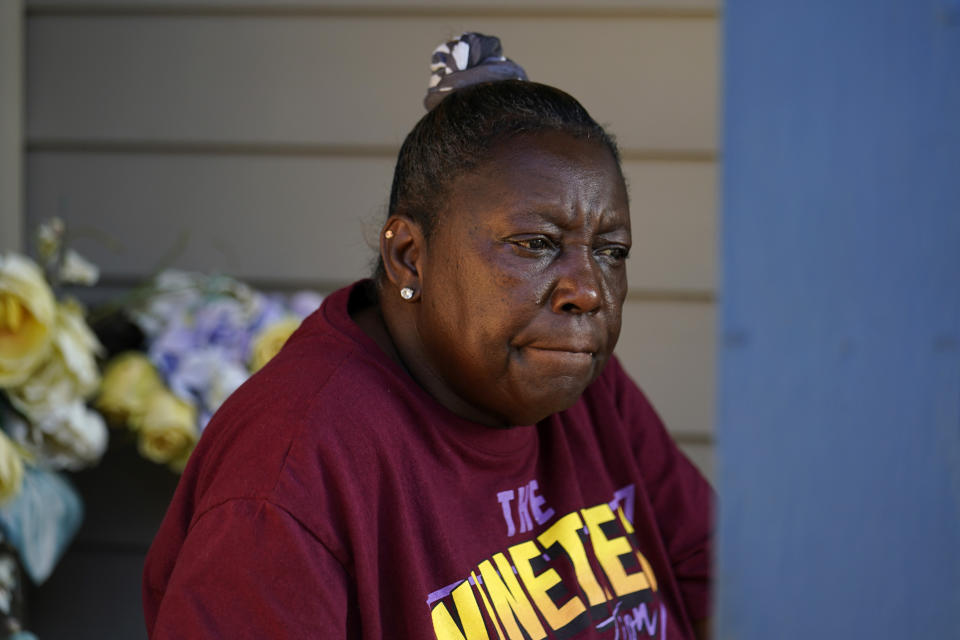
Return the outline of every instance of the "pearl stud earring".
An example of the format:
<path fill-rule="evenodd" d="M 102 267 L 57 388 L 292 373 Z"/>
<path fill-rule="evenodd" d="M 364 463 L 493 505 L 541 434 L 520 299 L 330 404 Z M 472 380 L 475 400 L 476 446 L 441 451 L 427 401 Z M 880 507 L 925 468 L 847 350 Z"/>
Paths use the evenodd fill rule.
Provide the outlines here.
<path fill-rule="evenodd" d="M 391 229 L 387 229 L 384 233 L 385 238 L 390 239 L 394 237 L 394 231 Z"/>
<path fill-rule="evenodd" d="M 401 297 L 405 300 L 409 300 L 413 297 L 414 293 L 413 289 L 409 287 L 403 287 L 400 291 Z"/>

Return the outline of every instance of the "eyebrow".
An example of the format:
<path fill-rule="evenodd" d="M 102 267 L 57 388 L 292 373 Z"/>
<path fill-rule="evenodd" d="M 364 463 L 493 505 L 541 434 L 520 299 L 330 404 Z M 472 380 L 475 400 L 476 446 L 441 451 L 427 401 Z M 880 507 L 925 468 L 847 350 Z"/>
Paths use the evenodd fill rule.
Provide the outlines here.
<path fill-rule="evenodd" d="M 577 217 L 569 215 L 559 207 L 543 206 L 540 207 L 522 207 L 509 215 L 510 220 L 516 222 L 539 223 L 545 221 L 561 228 L 568 228 Z"/>
<path fill-rule="evenodd" d="M 510 220 L 515 223 L 539 223 L 546 222 L 560 229 L 570 229 L 578 218 L 576 214 L 568 215 L 564 209 L 550 206 L 540 206 L 542 207 L 520 208 L 510 215 Z M 629 233 L 629 213 L 627 213 L 627 224 L 621 225 L 613 222 L 617 214 L 616 210 L 608 209 L 600 212 L 597 227 L 597 234 L 607 234 L 623 231 Z"/>

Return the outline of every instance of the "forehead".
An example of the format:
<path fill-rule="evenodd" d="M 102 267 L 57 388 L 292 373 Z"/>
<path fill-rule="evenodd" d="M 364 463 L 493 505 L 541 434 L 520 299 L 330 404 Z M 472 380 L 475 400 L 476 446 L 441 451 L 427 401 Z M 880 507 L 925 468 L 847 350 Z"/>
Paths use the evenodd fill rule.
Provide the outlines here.
<path fill-rule="evenodd" d="M 544 215 L 606 219 L 629 226 L 629 209 L 624 181 L 612 152 L 602 143 L 557 132 L 546 132 L 511 137 L 494 145 L 483 162 L 478 166 L 454 180 L 448 193 L 446 214 L 455 216 L 470 212 L 482 212 L 486 217 L 499 214 L 519 215 Z"/>

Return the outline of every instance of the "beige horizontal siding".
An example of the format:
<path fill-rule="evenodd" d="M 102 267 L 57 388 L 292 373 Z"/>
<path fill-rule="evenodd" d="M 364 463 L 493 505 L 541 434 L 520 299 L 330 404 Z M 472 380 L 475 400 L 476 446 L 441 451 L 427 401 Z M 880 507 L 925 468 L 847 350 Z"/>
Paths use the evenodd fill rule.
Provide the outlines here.
<path fill-rule="evenodd" d="M 59 10 L 136 9 L 147 8 L 172 12 L 185 12 L 198 8 L 214 8 L 222 10 L 256 9 L 264 12 L 284 10 L 323 9 L 355 10 L 359 8 L 387 13 L 405 9 L 454 10 L 482 14 L 492 9 L 533 10 L 549 13 L 556 13 L 571 9 L 592 12 L 608 10 L 634 11 L 643 10 L 672 13 L 694 10 L 717 10 L 718 0 L 486 0 L 482 3 L 475 0 L 410 0 L 402 2 L 387 0 L 27 0 L 26 5 L 31 9 Z"/>
<path fill-rule="evenodd" d="M 59 215 L 80 235 L 75 242 L 78 249 L 100 264 L 106 276 L 136 277 L 150 274 L 163 263 L 188 269 L 221 271 L 241 278 L 349 282 L 368 273 L 373 251 L 365 240 L 380 222 L 389 195 L 392 161 L 388 159 L 352 158 L 313 159 L 135 155 L 30 153 L 26 164 L 30 179 L 27 192 L 29 224 L 54 214 Z"/>
<path fill-rule="evenodd" d="M 623 164 L 630 194 L 633 247 L 628 263 L 630 286 L 645 289 L 667 289 L 689 291 L 713 291 L 715 287 L 716 261 L 716 190 L 717 168 L 715 163 L 642 163 L 628 161 Z"/>
<path fill-rule="evenodd" d="M 713 444 L 690 444 L 680 440 L 678 443 L 681 449 L 685 454 L 711 483 L 715 483 L 716 464 L 714 457 L 715 453 Z"/>
<path fill-rule="evenodd" d="M 308 281 L 319 279 L 347 282 L 367 274 L 374 251 L 368 247 L 385 214 L 394 160 L 387 157 L 266 157 L 33 152 L 27 157 L 29 225 L 58 214 L 81 234 L 76 245 L 112 276 L 142 276 L 150 273 L 183 244 L 172 263 L 184 268 L 221 271 L 245 278 Z M 713 290 L 714 221 L 713 210 L 715 171 L 711 164 L 625 162 L 624 168 L 631 188 L 634 247 L 628 263 L 630 286 L 635 290 L 702 296 Z"/>
<path fill-rule="evenodd" d="M 340 157 L 396 157 L 400 145 L 368 144 L 334 144 L 303 142 L 264 143 L 260 142 L 136 139 L 125 139 L 32 137 L 26 147 L 27 151 L 76 152 L 152 154 L 202 155 L 288 156 L 311 157 L 335 156 Z M 621 158 L 626 161 L 648 162 L 715 163 L 719 154 L 710 150 L 620 149 Z"/>
<path fill-rule="evenodd" d="M 468 28 L 497 34 L 504 40 L 507 54 L 521 62 L 533 79 L 563 87 L 579 98 L 598 120 L 609 124 L 625 149 L 712 151 L 715 147 L 717 25 L 715 20 L 504 18 L 257 18 L 124 17 L 108 18 L 40 17 L 28 19 L 27 68 L 28 140 L 63 139 L 214 141 L 257 143 L 319 143 L 341 145 L 396 145 L 423 112 L 421 101 L 428 77 L 429 50 L 437 40 Z"/>
<path fill-rule="evenodd" d="M 647 394 L 671 431 L 681 435 L 704 436 L 713 433 L 715 372 L 715 306 L 707 303 L 651 302 L 628 300 L 624 307 L 623 326 L 616 351 L 628 372 Z"/>

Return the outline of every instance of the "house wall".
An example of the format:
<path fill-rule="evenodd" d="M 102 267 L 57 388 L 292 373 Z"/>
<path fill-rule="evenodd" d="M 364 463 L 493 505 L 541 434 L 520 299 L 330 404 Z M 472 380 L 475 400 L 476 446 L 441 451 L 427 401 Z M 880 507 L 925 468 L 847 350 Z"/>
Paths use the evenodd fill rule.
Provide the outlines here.
<path fill-rule="evenodd" d="M 404 136 L 421 115 L 431 49 L 443 39 L 469 29 L 499 35 L 509 56 L 522 64 L 532 79 L 567 89 L 619 138 L 630 189 L 634 235 L 623 330 L 617 352 L 663 416 L 678 442 L 709 477 L 713 477 L 714 347 L 719 8 L 710 0 L 573 0 L 360 2 L 237 0 L 192 0 L 170 3 L 141 0 L 28 0 L 26 4 L 26 229 L 55 214 L 68 221 L 78 250 L 102 266 L 105 287 L 126 287 L 163 266 L 222 271 L 266 288 L 332 290 L 368 274 L 374 254 L 369 245 L 385 212 L 394 158 Z M 149 542 L 149 525 L 125 540 L 89 541 L 88 552 L 112 553 L 120 542 L 134 555 Z M 81 577 L 88 556 L 74 570 Z"/>

